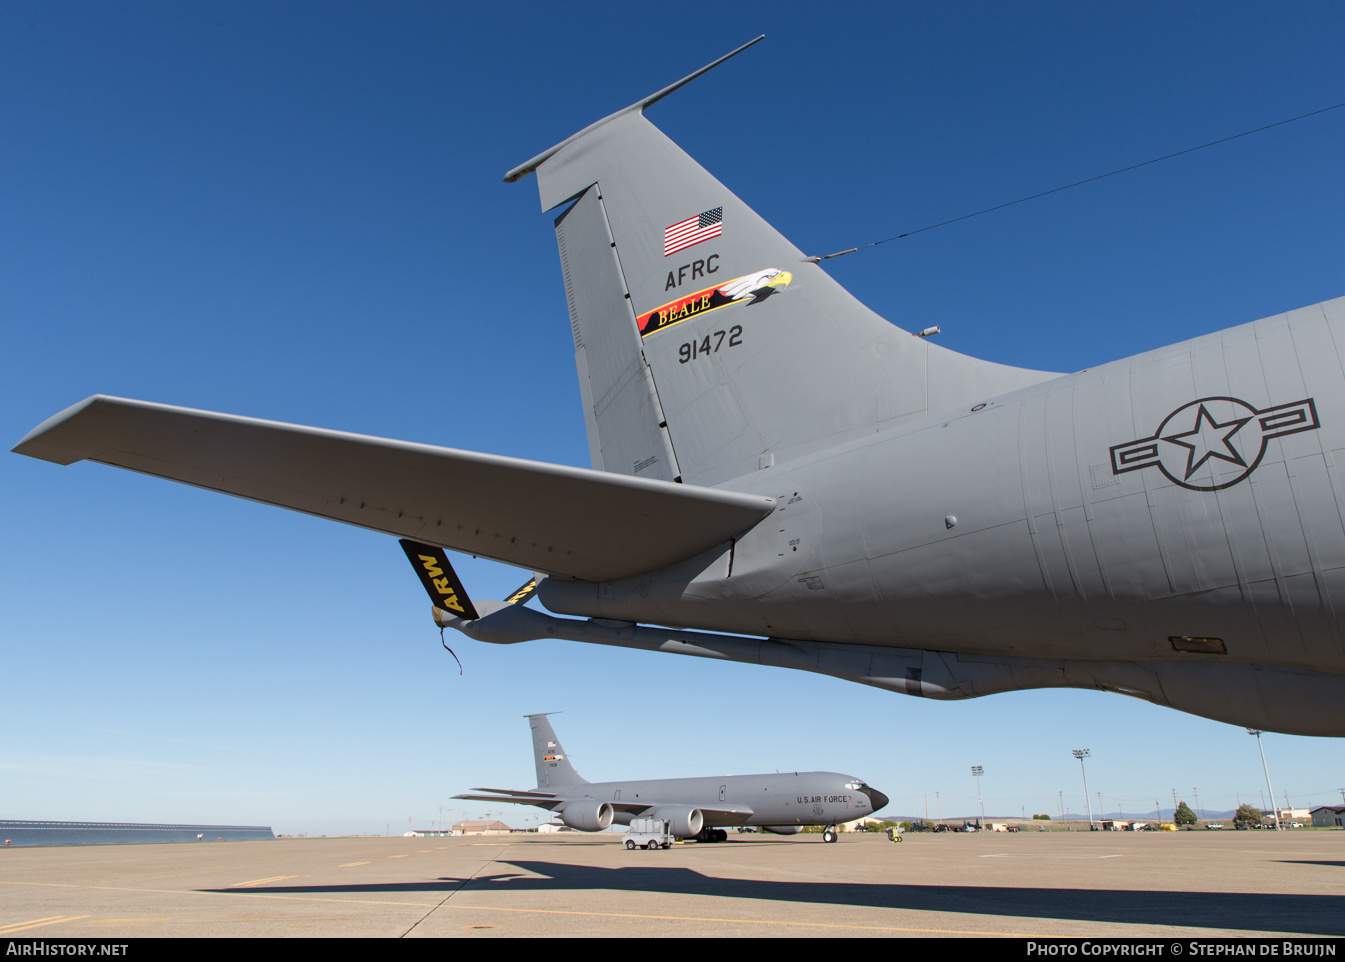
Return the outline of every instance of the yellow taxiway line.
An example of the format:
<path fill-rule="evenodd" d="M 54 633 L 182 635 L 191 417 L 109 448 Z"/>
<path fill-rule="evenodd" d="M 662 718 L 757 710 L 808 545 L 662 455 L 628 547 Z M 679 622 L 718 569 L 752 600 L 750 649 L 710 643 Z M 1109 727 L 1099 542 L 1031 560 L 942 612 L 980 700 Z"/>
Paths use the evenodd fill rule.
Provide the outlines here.
<path fill-rule="evenodd" d="M 0 935 L 8 934 L 42 926 L 74 921 L 89 917 L 84 915 L 75 916 L 57 916 L 49 917 L 11 924 L 0 928 Z"/>
<path fill-rule="evenodd" d="M 298 877 L 294 875 L 282 875 L 278 876 L 265 878 L 232 884 L 229 888 L 244 887 L 249 887 L 278 882 Z"/>

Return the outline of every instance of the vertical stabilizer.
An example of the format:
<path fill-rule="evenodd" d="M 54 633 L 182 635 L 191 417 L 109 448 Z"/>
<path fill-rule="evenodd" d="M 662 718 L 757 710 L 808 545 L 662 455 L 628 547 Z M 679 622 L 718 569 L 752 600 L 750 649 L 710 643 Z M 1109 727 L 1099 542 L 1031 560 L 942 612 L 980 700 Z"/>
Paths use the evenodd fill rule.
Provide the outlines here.
<path fill-rule="evenodd" d="M 546 714 L 528 715 L 531 728 L 537 778 L 537 786 L 539 790 L 551 791 L 570 786 L 587 784 L 586 780 L 577 773 L 565 753 L 549 722 Z"/>
<path fill-rule="evenodd" d="M 604 470 L 708 485 L 749 474 L 787 459 L 906 421 L 1036 383 L 1053 375 L 985 362 L 948 351 L 903 331 L 869 310 L 646 119 L 642 110 L 664 91 L 592 125 L 507 175 L 510 181 L 535 170 L 544 211 L 569 203 L 556 224 L 593 463 Z M 704 136 L 743 135 L 720 117 L 705 117 Z M 807 184 L 811 203 L 825 193 L 825 185 Z"/>

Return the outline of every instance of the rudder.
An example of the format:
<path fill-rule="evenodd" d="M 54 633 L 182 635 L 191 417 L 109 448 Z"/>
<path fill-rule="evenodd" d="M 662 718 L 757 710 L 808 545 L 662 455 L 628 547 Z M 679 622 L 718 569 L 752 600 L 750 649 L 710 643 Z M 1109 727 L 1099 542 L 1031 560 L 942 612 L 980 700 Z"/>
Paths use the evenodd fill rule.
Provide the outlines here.
<path fill-rule="evenodd" d="M 640 344 L 630 299 L 625 297 L 626 287 L 601 194 L 596 186 L 585 191 L 578 200 L 556 219 L 555 227 L 575 348 L 575 356 L 593 468 L 661 480 L 681 480 L 653 379 Z"/>

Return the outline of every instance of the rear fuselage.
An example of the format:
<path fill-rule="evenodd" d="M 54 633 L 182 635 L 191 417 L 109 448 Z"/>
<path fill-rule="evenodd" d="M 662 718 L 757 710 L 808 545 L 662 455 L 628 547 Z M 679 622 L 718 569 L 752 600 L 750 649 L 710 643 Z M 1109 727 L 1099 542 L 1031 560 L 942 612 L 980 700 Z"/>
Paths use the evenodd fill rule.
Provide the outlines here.
<path fill-rule="evenodd" d="M 543 583 L 542 600 L 552 611 L 774 637 L 1009 657 L 1260 666 L 1345 677 L 1345 652 L 1335 607 L 1345 599 L 1345 539 L 1336 451 L 1345 447 L 1345 366 L 1335 344 L 1345 338 L 1345 298 L 1218 333 L 908 422 L 725 484 L 778 498 L 777 511 L 735 541 L 674 568 L 613 584 Z"/>

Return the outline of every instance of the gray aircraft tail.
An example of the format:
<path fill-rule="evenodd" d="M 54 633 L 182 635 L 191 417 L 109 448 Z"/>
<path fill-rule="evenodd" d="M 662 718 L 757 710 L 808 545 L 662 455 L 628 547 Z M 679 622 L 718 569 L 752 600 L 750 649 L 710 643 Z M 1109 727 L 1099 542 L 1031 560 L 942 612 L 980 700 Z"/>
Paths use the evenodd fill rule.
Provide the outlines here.
<path fill-rule="evenodd" d="M 576 771 L 566 755 L 545 714 L 527 715 L 531 728 L 537 778 L 537 789 L 550 790 L 588 783 Z"/>
<path fill-rule="evenodd" d="M 1040 381 L 1051 375 L 983 362 L 948 351 L 897 328 L 865 307 L 646 119 L 643 109 L 726 58 L 591 126 L 507 174 L 507 182 L 536 171 L 544 211 L 568 203 L 555 224 L 593 465 L 606 471 L 710 485 L 742 476 L 823 446 Z M 745 136 L 743 106 L 725 103 L 719 115 L 704 117 L 703 137 Z M 810 199 L 825 195 L 825 185 L 807 184 Z"/>

